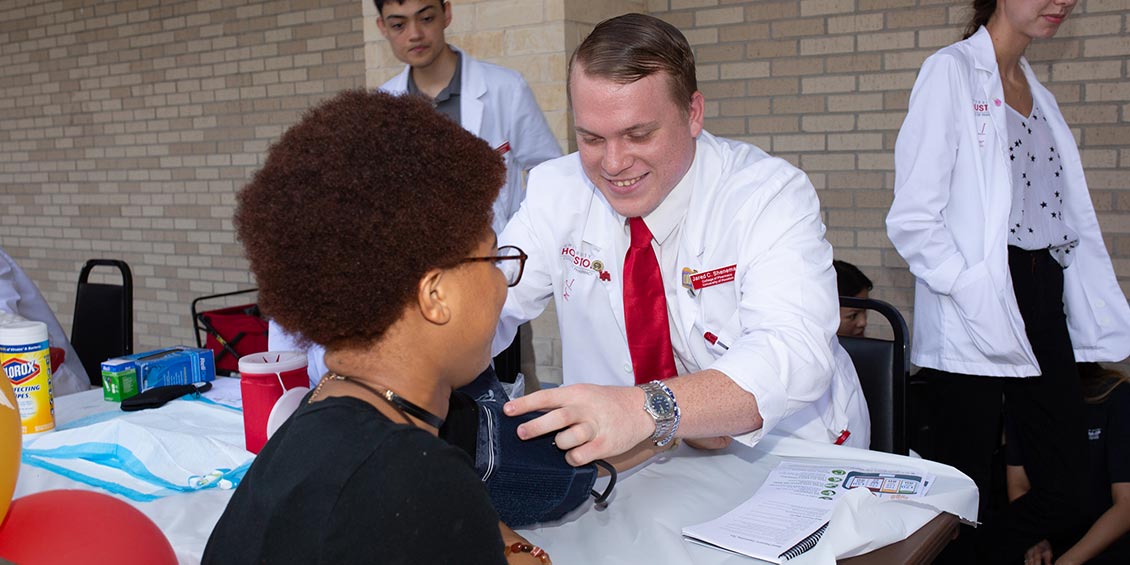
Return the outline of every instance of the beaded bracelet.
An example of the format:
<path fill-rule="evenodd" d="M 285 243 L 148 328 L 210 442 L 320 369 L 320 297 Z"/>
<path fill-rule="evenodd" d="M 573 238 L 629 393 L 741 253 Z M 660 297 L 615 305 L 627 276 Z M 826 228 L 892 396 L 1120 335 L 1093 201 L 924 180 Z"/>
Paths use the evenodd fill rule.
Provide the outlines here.
<path fill-rule="evenodd" d="M 537 558 L 543 563 L 549 563 L 549 558 L 548 553 L 538 546 L 520 542 L 516 542 L 504 548 L 504 555 L 507 556 L 517 553 L 528 553 L 532 556 Z"/>

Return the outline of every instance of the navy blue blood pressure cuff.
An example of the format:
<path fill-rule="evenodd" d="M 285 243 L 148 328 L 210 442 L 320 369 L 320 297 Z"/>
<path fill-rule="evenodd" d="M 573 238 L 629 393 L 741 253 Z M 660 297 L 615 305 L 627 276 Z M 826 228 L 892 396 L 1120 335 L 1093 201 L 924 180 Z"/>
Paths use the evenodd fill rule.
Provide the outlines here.
<path fill-rule="evenodd" d="M 580 505 L 590 496 L 595 497 L 597 504 L 604 504 L 614 488 L 616 473 L 614 468 L 602 459 L 576 468 L 565 461 L 565 453 L 555 445 L 553 433 L 528 440 L 520 440 L 517 434 L 517 426 L 544 414 L 539 412 L 513 417 L 503 414 L 502 407 L 509 399 L 498 380 L 493 368 L 489 367 L 474 382 L 453 392 L 447 418 L 439 436 L 466 451 L 471 457 L 501 520 L 509 526 L 516 528 L 536 523 L 557 520 Z M 598 466 L 609 471 L 611 480 L 603 493 L 593 490 L 598 474 Z"/>

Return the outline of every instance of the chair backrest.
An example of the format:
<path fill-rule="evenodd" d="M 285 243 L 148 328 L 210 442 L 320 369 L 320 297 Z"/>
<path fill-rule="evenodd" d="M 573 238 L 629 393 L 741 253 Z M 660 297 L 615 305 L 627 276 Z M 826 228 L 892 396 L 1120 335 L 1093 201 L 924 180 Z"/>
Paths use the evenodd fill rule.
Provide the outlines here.
<path fill-rule="evenodd" d="M 904 455 L 908 454 L 906 414 L 906 386 L 909 370 L 909 357 L 907 353 L 908 332 L 905 320 L 893 306 L 880 300 L 848 297 L 840 297 L 840 307 L 857 308 L 876 312 L 886 318 L 892 329 L 893 340 L 864 337 L 852 337 L 840 336 L 839 341 L 851 358 L 855 367 L 867 402 L 871 421 L 871 449 Z"/>
<path fill-rule="evenodd" d="M 214 355 L 217 374 L 227 375 L 238 371 L 238 361 L 241 356 L 268 351 L 268 321 L 262 317 L 257 304 L 253 303 L 202 311 L 202 303 L 258 292 L 257 288 L 243 290 L 198 297 L 191 302 L 190 310 L 198 347 L 211 349 Z"/>
<path fill-rule="evenodd" d="M 121 260 L 93 259 L 86 262 L 80 273 L 76 294 L 75 305 L 71 334 L 71 343 L 81 360 L 91 384 L 95 386 L 101 386 L 101 362 L 110 358 L 131 354 L 133 350 L 133 320 L 132 273 L 127 263 Z M 117 268 L 122 280 L 121 284 L 88 283 L 90 272 L 98 266 Z"/>

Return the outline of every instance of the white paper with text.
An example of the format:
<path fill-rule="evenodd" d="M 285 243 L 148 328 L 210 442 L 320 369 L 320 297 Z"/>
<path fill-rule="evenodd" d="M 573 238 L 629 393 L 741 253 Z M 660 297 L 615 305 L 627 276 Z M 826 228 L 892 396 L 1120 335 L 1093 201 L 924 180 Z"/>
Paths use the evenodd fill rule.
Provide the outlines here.
<path fill-rule="evenodd" d="M 879 497 L 895 499 L 910 499 L 924 496 L 935 479 L 933 475 L 912 471 L 783 462 L 774 469 L 754 495 L 733 510 L 712 521 L 683 528 L 683 535 L 692 541 L 779 564 L 788 556 L 793 556 L 811 547 L 819 538 L 822 526 L 827 523 L 837 500 L 851 488 L 866 488 Z"/>

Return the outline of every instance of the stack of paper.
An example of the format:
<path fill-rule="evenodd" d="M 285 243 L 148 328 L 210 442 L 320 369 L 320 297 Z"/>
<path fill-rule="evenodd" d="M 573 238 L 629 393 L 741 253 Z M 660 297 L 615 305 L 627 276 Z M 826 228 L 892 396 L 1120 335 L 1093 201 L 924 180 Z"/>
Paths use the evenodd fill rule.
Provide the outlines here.
<path fill-rule="evenodd" d="M 851 488 L 866 488 L 877 496 L 899 499 L 921 497 L 927 493 L 934 476 L 916 472 L 784 462 L 776 467 L 755 494 L 732 511 L 712 521 L 684 528 L 683 535 L 692 541 L 775 563 L 797 556 L 815 545 L 826 526 L 837 499 Z"/>

